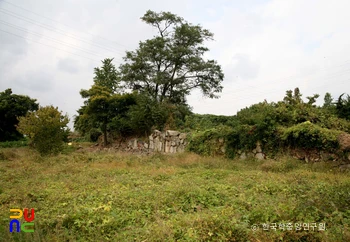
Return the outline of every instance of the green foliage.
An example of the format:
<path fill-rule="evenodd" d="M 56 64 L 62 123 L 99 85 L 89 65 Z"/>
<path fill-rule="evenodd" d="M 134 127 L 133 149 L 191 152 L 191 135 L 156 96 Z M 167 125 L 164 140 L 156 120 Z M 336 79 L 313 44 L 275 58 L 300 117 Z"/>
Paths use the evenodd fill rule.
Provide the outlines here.
<path fill-rule="evenodd" d="M 90 129 L 87 135 L 89 141 L 95 142 L 99 140 L 98 139 L 102 134 L 102 133 L 99 129 L 93 128 L 91 129 Z"/>
<path fill-rule="evenodd" d="M 192 113 L 186 102 L 186 96 L 194 89 L 200 89 L 204 95 L 214 99 L 222 89 L 221 83 L 224 77 L 221 67 L 213 60 L 205 60 L 204 55 L 209 49 L 203 45 L 205 41 L 213 38 L 212 33 L 198 25 L 192 25 L 176 15 L 169 12 L 163 12 L 157 13 L 149 10 L 141 19 L 146 23 L 156 28 L 158 32 L 158 36 L 140 43 L 137 51 L 128 51 L 124 59 L 125 63 L 121 65 L 118 72 L 112 63 L 113 59 L 106 59 L 102 61 L 102 68 L 95 68 L 94 85 L 88 90 L 81 90 L 80 94 L 85 100 L 84 105 L 79 109 L 74 124 L 75 129 L 85 135 L 91 136 L 92 131 L 100 130 L 104 137 L 104 144 L 107 145 L 107 132 L 125 136 L 135 134 L 149 134 L 152 129 L 180 129 L 185 127 L 185 117 Z M 117 95 L 118 90 L 121 86 L 120 83 L 129 88 L 133 89 L 134 93 L 130 94 Z"/>
<path fill-rule="evenodd" d="M 337 114 L 340 118 L 344 118 L 345 119 L 350 120 L 350 97 L 348 94 L 345 99 L 344 97 L 343 99 L 344 94 L 343 94 L 341 95 L 340 95 L 336 104 L 336 110 Z"/>
<path fill-rule="evenodd" d="M 80 95 L 86 99 L 83 106 L 77 111 L 79 115 L 75 118 L 74 127 L 84 135 L 88 135 L 91 140 L 96 140 L 97 129 L 102 131 L 104 138 L 104 145 L 108 144 L 107 133 L 111 127 L 119 134 L 127 133 L 130 125 L 126 121 L 126 116 L 130 106 L 135 105 L 135 99 L 134 94 L 116 94 L 115 91 L 117 90 L 119 83 L 117 79 L 117 73 L 112 61 L 114 59 L 104 59 L 102 68 L 95 68 L 94 85 L 88 90 L 81 90 Z"/>
<path fill-rule="evenodd" d="M 118 90 L 119 86 L 119 82 L 117 72 L 115 67 L 113 63 L 112 64 L 113 59 L 105 58 L 102 62 L 102 67 L 96 67 L 94 70 L 94 81 L 95 85 L 104 87 L 110 92 L 115 92 Z"/>
<path fill-rule="evenodd" d="M 24 117 L 19 117 L 19 123 L 17 128 L 19 132 L 25 135 L 29 138 L 31 145 L 43 155 L 52 154 L 56 154 L 62 150 L 63 148 L 64 141 L 66 141 L 69 133 L 69 129 L 67 127 L 69 120 L 67 115 L 61 115 L 63 114 L 57 110 L 59 109 L 52 106 L 47 106 L 45 107 L 40 107 L 38 111 L 30 112 Z"/>
<path fill-rule="evenodd" d="M 167 119 L 167 111 L 164 105 L 160 104 L 148 96 L 146 95 L 137 95 L 137 105 L 132 106 L 128 115 L 129 121 L 132 128 L 135 132 L 142 135 L 144 134 L 148 135 L 152 128 L 160 129 L 161 131 L 164 127 Z"/>
<path fill-rule="evenodd" d="M 16 130 L 16 126 L 18 123 L 18 117 L 25 116 L 28 111 L 34 111 L 38 109 L 38 105 L 35 99 L 32 99 L 27 96 L 12 94 L 12 89 L 7 89 L 3 92 L 0 92 L 0 142 L 7 141 L 16 141 L 24 137 Z"/>
<path fill-rule="evenodd" d="M 24 140 L 12 141 L 0 142 L 0 148 L 10 148 L 21 147 L 28 146 L 28 140 L 26 139 L 22 139 Z"/>
<path fill-rule="evenodd" d="M 222 155 L 223 151 L 221 149 L 223 145 L 226 140 L 226 136 L 231 132 L 232 128 L 227 126 L 220 125 L 218 127 L 197 132 L 192 133 L 190 137 L 189 138 L 189 143 L 186 150 L 190 151 L 195 152 L 195 153 L 207 156 L 218 155 Z"/>
<path fill-rule="evenodd" d="M 188 106 L 184 104 L 174 104 L 167 102 L 160 103 L 156 101 L 148 95 L 139 94 L 137 97 L 137 104 L 131 107 L 127 117 L 128 117 L 126 121 L 130 124 L 132 129 L 135 133 L 143 135 L 146 134 L 148 135 L 151 131 L 153 129 L 163 130 L 166 127 L 175 129 L 183 124 L 186 115 L 190 114 L 190 110 Z"/>
<path fill-rule="evenodd" d="M 184 129 L 185 128 L 192 130 L 202 131 L 206 129 L 210 129 L 218 126 L 219 125 L 233 126 L 235 119 L 235 117 L 231 116 L 218 115 L 204 114 L 195 114 L 191 115 L 187 115 L 185 119 Z"/>
<path fill-rule="evenodd" d="M 221 67 L 213 60 L 205 60 L 203 55 L 210 50 L 204 46 L 204 41 L 213 39 L 213 34 L 200 26 L 188 23 L 183 19 L 169 12 L 163 12 L 157 13 L 149 10 L 141 19 L 156 29 L 158 35 L 153 38 L 140 43 L 139 48 L 135 51 L 128 51 L 124 59 L 126 63 L 120 66 L 120 70 L 121 78 L 130 88 L 137 89 L 141 92 L 149 95 L 158 102 L 162 102 L 166 100 L 172 103 L 183 104 L 186 102 L 185 97 L 194 89 L 200 89 L 204 95 L 212 98 L 217 97 L 217 93 L 221 92 L 222 88 L 221 83 L 224 77 Z"/>
<path fill-rule="evenodd" d="M 308 121 L 307 122 L 301 123 L 285 129 L 281 137 L 285 141 L 287 145 L 294 147 L 310 149 L 316 148 L 321 150 L 334 151 L 338 148 L 339 144 L 338 143 L 337 138 L 341 132 L 341 131 L 332 130 L 323 128 Z"/>
<path fill-rule="evenodd" d="M 331 102 L 332 99 L 330 95 L 326 95 L 326 107 L 318 107 L 314 104 L 319 95 L 317 94 L 307 98 L 308 102 L 302 100 L 300 91 L 297 87 L 294 91 L 288 90 L 283 100 L 276 103 L 272 102 L 270 103 L 266 102 L 255 104 L 241 110 L 234 116 L 196 115 L 191 115 L 186 118 L 186 127 L 194 131 L 201 130 L 204 135 L 206 132 L 211 133 L 213 128 L 220 124 L 232 127 L 232 129 L 222 135 L 226 142 L 226 156 L 232 158 L 240 151 L 252 151 L 256 146 L 257 142 L 260 143 L 265 154 L 273 157 L 280 151 L 288 147 L 296 147 L 310 149 L 321 149 L 325 150 L 329 149 L 334 151 L 337 147 L 337 136 L 342 132 L 350 132 L 350 122 L 336 116 L 333 110 L 334 106 Z M 208 153 L 208 150 L 203 151 L 203 146 L 202 141 L 191 144 L 191 150 L 200 154 L 204 153 Z M 215 140 L 210 141 L 206 140 L 206 143 L 215 142 Z M 210 139 L 210 135 L 206 138 Z M 192 147 L 195 145 L 199 147 Z"/>
<path fill-rule="evenodd" d="M 324 101 L 323 108 L 327 109 L 333 107 L 334 107 L 333 99 L 330 93 L 327 92 L 324 97 Z"/>

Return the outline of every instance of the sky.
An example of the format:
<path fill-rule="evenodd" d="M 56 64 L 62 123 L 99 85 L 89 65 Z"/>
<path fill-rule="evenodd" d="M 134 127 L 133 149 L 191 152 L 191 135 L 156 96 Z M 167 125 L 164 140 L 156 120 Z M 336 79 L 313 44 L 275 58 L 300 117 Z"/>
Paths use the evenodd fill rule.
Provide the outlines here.
<path fill-rule="evenodd" d="M 100 66 L 103 58 L 114 58 L 114 65 L 119 66 L 126 51 L 136 50 L 139 43 L 156 35 L 156 31 L 140 20 L 147 10 L 159 11 L 169 11 L 182 17 L 192 24 L 199 24 L 214 33 L 214 40 L 206 43 L 210 50 L 204 58 L 216 60 L 222 66 L 225 76 L 222 92 L 219 99 L 207 99 L 198 91 L 193 91 L 187 99 L 194 112 L 202 114 L 233 115 L 243 108 L 262 101 L 275 102 L 283 99 L 287 90 L 299 88 L 304 97 L 321 94 L 317 104 L 322 105 L 325 93 L 329 91 L 335 99 L 342 93 L 350 94 L 350 25 L 350 0 L 230 0 L 178 0 L 174 1 L 162 0 L 32 0 L 0 0 L 0 93 L 10 87 L 13 93 L 27 95 L 38 100 L 40 106 L 55 105 L 72 119 L 84 101 L 79 94 L 80 89 L 89 89 L 93 83 L 94 68 Z"/>

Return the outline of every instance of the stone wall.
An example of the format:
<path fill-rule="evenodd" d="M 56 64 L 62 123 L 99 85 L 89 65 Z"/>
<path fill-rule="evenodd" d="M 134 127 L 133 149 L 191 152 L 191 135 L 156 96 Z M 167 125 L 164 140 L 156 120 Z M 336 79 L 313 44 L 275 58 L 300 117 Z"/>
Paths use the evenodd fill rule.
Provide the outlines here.
<path fill-rule="evenodd" d="M 155 130 L 149 137 L 149 149 L 160 152 L 171 153 L 178 153 L 183 152 L 185 151 L 185 147 L 187 143 L 186 139 L 187 135 L 185 133 L 181 133 L 177 131 L 168 130 L 165 132 L 161 132 L 157 130 Z"/>
<path fill-rule="evenodd" d="M 256 144 L 256 148 L 251 151 L 252 152 L 237 151 L 237 153 L 240 159 L 243 160 L 247 159 L 248 158 L 253 158 L 253 157 L 259 160 L 262 160 L 266 158 L 266 157 L 265 153 L 263 153 L 260 142 L 257 142 Z"/>
<path fill-rule="evenodd" d="M 155 151 L 153 152 L 175 153 L 179 153 L 184 152 L 187 144 L 187 134 L 176 131 L 169 130 L 162 132 L 155 130 L 148 138 L 148 140 L 143 140 L 136 138 L 131 139 L 127 142 L 127 146 L 124 150 L 137 150 L 141 151 L 150 152 Z"/>

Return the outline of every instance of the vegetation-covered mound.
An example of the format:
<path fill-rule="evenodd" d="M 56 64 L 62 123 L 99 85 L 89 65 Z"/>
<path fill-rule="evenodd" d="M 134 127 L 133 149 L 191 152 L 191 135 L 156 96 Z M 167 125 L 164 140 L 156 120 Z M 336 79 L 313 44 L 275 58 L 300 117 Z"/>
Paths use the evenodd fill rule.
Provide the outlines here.
<path fill-rule="evenodd" d="M 341 96 L 337 102 L 333 102 L 330 94 L 326 94 L 324 106 L 319 106 L 315 105 L 318 94 L 311 97 L 307 97 L 308 102 L 303 102 L 298 87 L 293 92 L 288 90 L 284 100 L 274 103 L 262 102 L 241 110 L 234 116 L 229 117 L 209 115 L 197 115 L 189 116 L 186 121 L 186 127 L 194 131 L 190 140 L 189 150 L 200 154 L 209 155 L 216 154 L 215 144 L 220 145 L 219 139 L 224 139 L 226 144 L 225 152 L 228 157 L 234 157 L 238 151 L 250 151 L 256 148 L 257 141 L 261 144 L 264 152 L 270 155 L 274 155 L 279 151 L 289 148 L 305 149 L 306 150 L 314 149 L 337 153 L 341 146 L 339 136 L 350 132 L 350 125 L 348 112 L 345 106 L 350 106 L 349 100 L 343 100 Z M 343 152 L 341 155 L 347 154 Z"/>

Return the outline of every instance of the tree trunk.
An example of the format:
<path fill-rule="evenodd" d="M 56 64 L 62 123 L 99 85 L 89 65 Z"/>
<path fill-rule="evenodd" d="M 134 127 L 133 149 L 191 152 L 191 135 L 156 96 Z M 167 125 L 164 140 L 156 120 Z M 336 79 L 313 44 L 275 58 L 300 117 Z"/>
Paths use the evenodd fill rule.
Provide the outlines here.
<path fill-rule="evenodd" d="M 168 85 L 166 84 L 164 84 L 161 96 L 160 101 L 160 103 L 162 103 L 166 95 L 166 93 L 168 89 Z"/>
<path fill-rule="evenodd" d="M 108 143 L 107 138 L 107 125 L 105 122 L 103 125 L 103 129 L 104 143 L 104 147 L 108 146 L 107 145 L 107 141 Z"/>
<path fill-rule="evenodd" d="M 157 102 L 158 100 L 157 101 L 158 93 L 158 83 L 156 84 L 155 93 L 155 97 L 154 97 Z"/>

